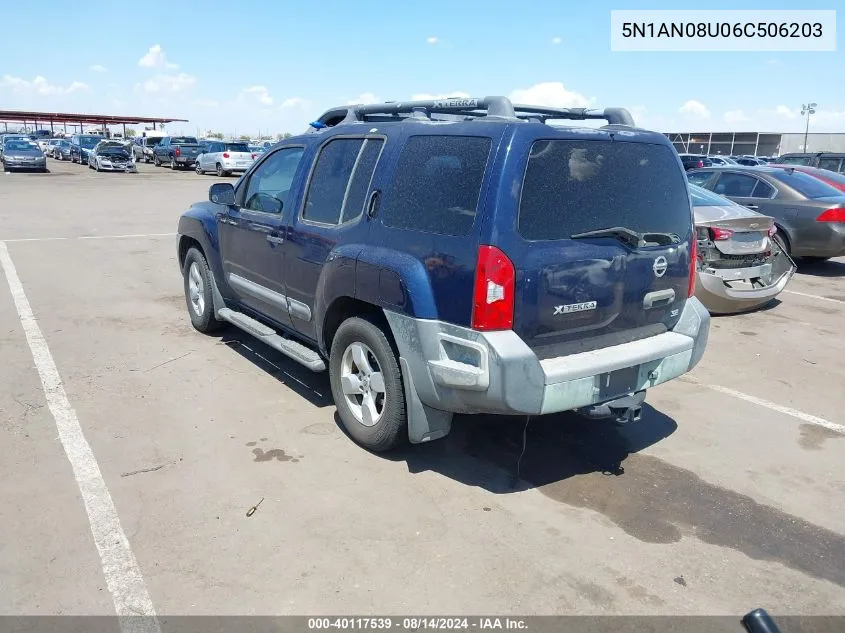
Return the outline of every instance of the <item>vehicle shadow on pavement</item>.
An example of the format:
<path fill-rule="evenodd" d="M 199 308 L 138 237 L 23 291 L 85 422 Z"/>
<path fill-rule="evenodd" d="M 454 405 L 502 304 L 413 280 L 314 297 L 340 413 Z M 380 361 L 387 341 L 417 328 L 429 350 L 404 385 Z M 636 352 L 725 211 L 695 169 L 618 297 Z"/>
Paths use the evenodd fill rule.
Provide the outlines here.
<path fill-rule="evenodd" d="M 830 260 L 824 261 L 815 261 L 799 260 L 797 274 L 821 277 L 845 277 L 845 262 L 834 261 Z"/>
<path fill-rule="evenodd" d="M 397 454 L 386 455 L 390 459 L 405 460 L 410 472 L 435 471 L 467 485 L 479 486 L 499 495 L 546 485 L 589 473 L 601 473 L 611 476 L 624 475 L 623 463 L 628 456 L 644 449 L 671 435 L 678 426 L 673 419 L 646 404 L 640 422 L 620 426 L 609 420 L 592 420 L 570 413 L 531 417 L 526 428 L 526 416 L 456 416 L 449 437 L 427 444 L 412 446 Z"/>
<path fill-rule="evenodd" d="M 273 376 L 280 382 L 316 407 L 321 408 L 333 405 L 327 372 L 315 373 L 310 371 L 291 359 L 266 345 L 251 335 L 236 328 L 232 327 L 224 330 L 220 338 L 220 344 L 226 345 L 260 369 Z"/>

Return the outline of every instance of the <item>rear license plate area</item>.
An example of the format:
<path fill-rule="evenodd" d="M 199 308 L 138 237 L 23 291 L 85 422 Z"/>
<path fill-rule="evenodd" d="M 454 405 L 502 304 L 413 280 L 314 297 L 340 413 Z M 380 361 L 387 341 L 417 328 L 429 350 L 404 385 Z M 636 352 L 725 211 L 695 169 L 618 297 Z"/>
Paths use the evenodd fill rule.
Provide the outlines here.
<path fill-rule="evenodd" d="M 636 391 L 638 386 L 639 366 L 635 366 L 602 374 L 598 376 L 599 384 L 599 396 L 601 400 L 605 400 L 628 394 Z"/>

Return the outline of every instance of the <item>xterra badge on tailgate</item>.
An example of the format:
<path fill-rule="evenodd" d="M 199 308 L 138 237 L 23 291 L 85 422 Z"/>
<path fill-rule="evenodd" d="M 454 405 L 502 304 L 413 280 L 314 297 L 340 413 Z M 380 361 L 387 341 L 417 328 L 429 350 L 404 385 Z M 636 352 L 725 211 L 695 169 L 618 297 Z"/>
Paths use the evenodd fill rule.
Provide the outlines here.
<path fill-rule="evenodd" d="M 596 309 L 597 305 L 597 301 L 589 301 L 591 302 L 586 302 L 564 305 L 555 306 L 553 315 L 557 315 L 592 310 Z"/>

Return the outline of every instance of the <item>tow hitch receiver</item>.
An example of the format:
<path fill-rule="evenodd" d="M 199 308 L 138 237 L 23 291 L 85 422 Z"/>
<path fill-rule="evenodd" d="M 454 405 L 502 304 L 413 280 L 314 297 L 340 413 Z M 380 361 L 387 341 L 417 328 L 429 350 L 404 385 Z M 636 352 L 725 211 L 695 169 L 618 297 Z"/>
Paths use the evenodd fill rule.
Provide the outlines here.
<path fill-rule="evenodd" d="M 578 414 L 591 419 L 613 419 L 616 423 L 621 425 L 641 420 L 642 406 L 645 400 L 646 391 L 644 390 L 610 401 L 593 405 L 576 410 Z"/>

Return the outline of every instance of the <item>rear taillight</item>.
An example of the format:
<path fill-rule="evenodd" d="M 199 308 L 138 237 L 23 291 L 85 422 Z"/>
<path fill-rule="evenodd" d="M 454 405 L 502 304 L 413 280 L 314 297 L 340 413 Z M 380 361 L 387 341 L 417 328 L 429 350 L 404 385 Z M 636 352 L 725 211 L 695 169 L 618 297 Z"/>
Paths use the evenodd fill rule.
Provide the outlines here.
<path fill-rule="evenodd" d="M 252 159 L 254 160 L 256 158 L 257 154 L 253 153 L 251 156 Z"/>
<path fill-rule="evenodd" d="M 697 250 L 697 240 L 693 238 L 692 243 L 690 257 L 690 265 L 688 287 L 688 298 L 694 295 L 697 264 L 698 253 Z"/>
<path fill-rule="evenodd" d="M 697 163 L 697 167 L 699 168 L 703 168 L 704 166 L 703 160 L 702 162 L 700 159 Z"/>
<path fill-rule="evenodd" d="M 769 237 L 773 237 L 777 232 L 777 227 L 776 225 L 772 225 L 772 226 L 768 231 L 768 235 Z"/>
<path fill-rule="evenodd" d="M 512 262 L 503 252 L 494 246 L 484 245 L 479 247 L 475 276 L 471 325 L 473 329 L 484 331 L 511 329 L 513 325 L 514 303 L 515 270 Z"/>
<path fill-rule="evenodd" d="M 711 227 L 710 230 L 711 239 L 714 241 L 721 241 L 730 239 L 733 235 L 734 232 L 732 230 L 714 227 Z"/>
<path fill-rule="evenodd" d="M 826 210 L 816 218 L 816 221 L 821 222 L 845 222 L 845 208 L 831 208 Z"/>
<path fill-rule="evenodd" d="M 225 152 L 222 154 L 223 158 L 227 158 L 226 159 L 230 158 L 230 154 L 227 152 Z"/>
<path fill-rule="evenodd" d="M 181 154 L 181 152 L 180 148 L 176 147 L 174 152 L 175 156 L 180 156 Z"/>

